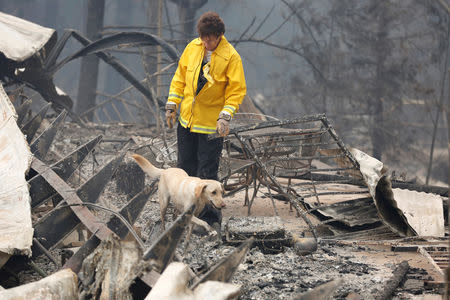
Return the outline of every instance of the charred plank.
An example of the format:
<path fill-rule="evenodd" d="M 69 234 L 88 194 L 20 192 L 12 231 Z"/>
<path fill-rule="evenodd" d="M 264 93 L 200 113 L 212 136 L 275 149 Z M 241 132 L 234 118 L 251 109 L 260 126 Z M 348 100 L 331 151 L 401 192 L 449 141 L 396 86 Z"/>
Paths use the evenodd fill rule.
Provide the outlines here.
<path fill-rule="evenodd" d="M 202 283 L 210 280 L 215 281 L 229 282 L 232 276 L 241 262 L 242 262 L 246 254 L 251 247 L 255 239 L 251 238 L 244 242 L 238 247 L 229 255 L 221 260 L 216 264 L 202 277 L 198 281 L 193 284 L 192 289 L 195 289 L 198 285 Z"/>
<path fill-rule="evenodd" d="M 33 139 L 33 138 L 40 126 L 45 117 L 46 114 L 51 104 L 49 103 L 43 107 L 35 116 L 24 125 L 21 129 L 24 135 L 26 135 L 27 142 L 30 143 Z"/>
<path fill-rule="evenodd" d="M 144 254 L 143 259 L 146 260 L 152 260 L 154 267 L 158 272 L 162 272 L 167 266 L 171 260 L 175 252 L 175 250 L 187 225 L 190 221 L 192 217 L 195 205 L 193 205 L 176 219 L 170 227 L 164 231 L 164 232 L 152 245 Z"/>
<path fill-rule="evenodd" d="M 150 186 L 146 187 L 132 199 L 120 210 L 120 214 L 131 224 L 135 222 L 147 201 L 150 196 L 156 191 L 156 180 Z M 83 260 L 100 244 L 101 240 L 97 236 L 93 235 L 64 265 L 63 268 L 71 268 L 75 273 L 79 273 Z M 127 235 L 128 229 L 120 220 L 117 216 L 113 216 L 107 223 L 108 228 L 115 232 L 121 239 Z"/>
<path fill-rule="evenodd" d="M 57 132 L 61 129 L 68 111 L 63 110 L 45 131 L 32 142 L 30 146 L 30 149 L 34 156 L 40 159 L 44 159 L 55 137 Z"/>
<path fill-rule="evenodd" d="M 25 118 L 30 111 L 31 103 L 32 105 L 32 100 L 30 99 L 28 99 L 22 103 L 18 108 L 17 106 L 16 112 L 18 116 L 17 123 L 20 128 L 24 126 L 23 122 L 25 119 Z"/>
<path fill-rule="evenodd" d="M 61 207 L 63 208 L 55 209 L 40 219 L 34 226 L 35 232 L 35 236 L 45 248 L 50 249 L 59 243 L 65 236 L 73 231 L 76 225 L 80 223 L 79 217 L 73 212 L 73 208 L 69 207 Z M 124 154 L 114 159 L 106 165 L 96 174 L 73 193 L 71 188 L 50 169 L 44 174 L 54 174 L 50 181 L 57 184 L 52 184 L 59 194 L 60 197 L 70 204 L 68 199 L 63 196 L 79 198 L 81 202 L 92 203 L 96 202 L 101 193 L 110 179 L 115 170 L 122 159 Z M 36 247 L 32 247 L 33 257 L 37 257 L 42 252 Z M 98 224 L 84 224 L 88 227 L 97 227 L 102 223 L 96 222 Z M 34 163 L 36 168 L 39 168 L 39 163 L 36 159 Z M 41 163 L 41 168 L 44 168 Z"/>
<path fill-rule="evenodd" d="M 81 164 L 87 156 L 101 140 L 103 136 L 99 136 L 86 143 L 78 148 L 73 152 L 50 167 L 59 177 L 65 181 L 69 179 L 74 172 Z M 33 208 L 41 204 L 46 199 L 56 194 L 55 189 L 40 175 L 38 175 L 29 180 L 30 188 L 30 194 L 32 199 L 31 204 L 32 208 Z"/>

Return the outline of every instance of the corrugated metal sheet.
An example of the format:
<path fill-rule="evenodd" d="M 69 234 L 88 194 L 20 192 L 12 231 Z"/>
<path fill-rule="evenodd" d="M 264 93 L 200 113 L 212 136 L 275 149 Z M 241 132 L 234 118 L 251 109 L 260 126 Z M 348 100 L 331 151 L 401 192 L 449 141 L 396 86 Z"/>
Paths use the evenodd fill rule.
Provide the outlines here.
<path fill-rule="evenodd" d="M 339 240 L 348 241 L 355 242 L 353 241 L 364 242 L 380 242 L 392 240 L 397 240 L 401 237 L 397 233 L 393 232 L 388 226 L 384 225 L 377 226 L 379 227 L 353 232 L 343 233 L 333 236 L 324 238 L 323 240 Z M 364 243 L 360 243 L 361 245 Z"/>
<path fill-rule="evenodd" d="M 392 189 L 397 206 L 403 211 L 408 222 L 412 226 L 419 236 L 431 236 L 444 237 L 445 233 L 444 216 L 443 202 L 442 198 L 438 195 L 428 193 L 399 189 Z"/>
<path fill-rule="evenodd" d="M 358 199 L 340 202 L 338 203 L 322 207 L 318 209 L 316 214 L 319 213 L 323 216 L 328 218 L 332 218 L 334 221 L 339 222 L 351 227 L 356 226 L 360 226 L 380 222 L 380 219 L 377 214 L 377 210 L 372 198 L 368 197 L 366 198 Z"/>

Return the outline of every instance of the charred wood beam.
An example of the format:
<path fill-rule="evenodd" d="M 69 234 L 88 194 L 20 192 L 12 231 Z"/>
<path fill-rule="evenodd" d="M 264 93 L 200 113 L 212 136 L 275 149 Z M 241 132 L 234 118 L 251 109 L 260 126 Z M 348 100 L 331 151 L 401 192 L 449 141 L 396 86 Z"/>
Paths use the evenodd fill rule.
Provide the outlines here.
<path fill-rule="evenodd" d="M 445 277 L 446 274 L 444 273 L 445 269 L 443 270 L 433 258 L 429 251 L 426 250 L 423 246 L 419 246 L 418 248 L 418 252 L 422 254 L 434 268 L 438 273 L 444 277 Z M 448 262 L 446 265 L 448 266 Z M 448 261 L 447 258 L 446 261 Z"/>
<path fill-rule="evenodd" d="M 186 227 L 189 223 L 192 217 L 195 205 L 193 205 L 176 219 L 172 225 L 167 229 L 164 232 L 151 246 L 143 255 L 143 259 L 152 261 L 153 266 L 156 271 L 161 272 L 165 269 L 172 259 L 176 248 L 184 231 Z"/>
<path fill-rule="evenodd" d="M 62 127 L 63 122 L 67 114 L 66 111 L 62 111 L 56 118 L 31 144 L 30 149 L 33 155 L 42 160 L 46 155 L 54 139 L 56 134 Z M 45 109 L 40 111 L 44 113 L 42 114 L 42 118 L 32 118 L 40 121 L 36 123 L 36 129 L 41 126 L 47 109 Z M 28 180 L 38 174 L 32 168 L 29 173 L 25 175 L 27 180 Z M 29 133 L 27 129 L 23 129 L 24 135 Z M 34 135 L 34 130 L 29 130 L 33 132 L 30 137 Z"/>
<path fill-rule="evenodd" d="M 391 299 L 393 293 L 397 288 L 403 281 L 410 267 L 407 261 L 404 261 L 397 265 L 395 271 L 394 269 L 393 276 L 383 285 L 382 290 L 381 290 L 376 293 L 376 297 L 374 299 L 378 300 Z"/>
<path fill-rule="evenodd" d="M 152 184 L 144 188 L 141 192 L 137 194 L 120 210 L 120 214 L 131 224 L 134 224 L 139 215 L 150 196 L 156 191 L 156 180 Z M 93 235 L 64 265 L 63 268 L 69 268 L 77 274 L 80 270 L 84 259 L 100 244 L 101 240 L 97 236 Z M 117 216 L 112 216 L 106 225 L 110 229 L 122 239 L 128 234 L 129 230 L 120 220 Z"/>
<path fill-rule="evenodd" d="M 34 226 L 35 231 L 34 236 L 41 244 L 45 249 L 50 250 L 55 246 L 79 224 L 80 220 L 69 207 L 51 210 L 51 212 L 40 219 Z M 63 190 L 63 197 L 67 194 L 72 197 L 76 197 L 88 203 L 95 202 L 110 179 L 119 162 L 122 160 L 123 154 L 112 160 L 87 182 L 75 191 L 62 180 L 54 182 L 48 177 L 43 177 L 47 180 L 50 180 L 50 184 L 56 188 L 55 184 L 63 183 L 62 187 L 61 185 L 55 190 L 59 193 L 59 188 Z M 8 261 L 5 267 L 15 272 L 19 272 L 29 264 L 30 258 L 22 256 L 15 256 Z M 36 168 L 40 174 L 50 174 L 51 178 L 58 177 L 50 168 L 40 161 L 36 163 L 33 162 L 31 168 Z M 111 232 L 105 225 L 101 223 L 94 216 L 93 223 L 87 224 L 90 229 L 95 231 L 101 226 L 105 228 L 101 232 Z M 33 259 L 44 253 L 35 243 L 32 247 Z"/>
<path fill-rule="evenodd" d="M 62 128 L 67 112 L 66 110 L 63 110 L 56 118 L 49 127 L 38 136 L 30 145 L 30 149 L 34 156 L 39 159 L 44 159 L 58 131 Z"/>
<path fill-rule="evenodd" d="M 73 299 L 78 299 L 77 278 L 75 274 L 69 270 L 60 271 L 48 276 L 39 269 L 33 262 L 32 267 L 43 276 L 46 276 L 43 279 L 18 286 L 0 291 L 0 298 L 3 299 Z"/>
<path fill-rule="evenodd" d="M 172 259 L 175 254 L 176 248 L 187 225 L 190 221 L 192 217 L 195 205 L 193 205 L 176 219 L 169 228 L 164 231 L 152 244 L 148 250 L 144 253 L 143 258 L 146 261 L 150 261 L 152 268 L 150 271 L 142 275 L 135 280 L 136 285 L 131 288 L 141 293 L 144 291 L 146 295 L 150 289 L 154 286 L 159 277 L 159 273 L 165 269 Z"/>
<path fill-rule="evenodd" d="M 251 239 L 246 240 L 229 255 L 221 260 L 216 264 L 202 277 L 196 282 L 192 286 L 192 290 L 200 284 L 207 281 L 214 281 L 229 282 L 234 272 L 245 257 L 246 254 L 251 247 L 254 241 L 254 238 L 249 238 Z"/>
<path fill-rule="evenodd" d="M 34 169 L 41 173 L 44 178 L 49 182 L 52 182 L 53 186 L 58 193 L 64 200 L 68 204 L 81 204 L 84 202 L 78 197 L 77 192 L 73 191 L 69 185 L 43 163 L 37 159 L 34 159 L 32 163 Z M 90 231 L 102 240 L 114 233 L 102 223 L 92 214 L 88 208 L 81 206 L 72 206 L 70 208 L 76 216 L 76 218 L 72 218 L 76 223 L 76 219 L 80 220 Z M 39 233 L 42 228 L 36 228 L 36 232 Z"/>
<path fill-rule="evenodd" d="M 49 259 L 56 265 L 54 266 L 60 267 L 60 265 L 57 261 L 45 247 L 35 238 L 33 238 L 33 242 Z"/>
<path fill-rule="evenodd" d="M 31 99 L 28 99 L 20 105 L 16 110 L 18 116 L 17 123 L 20 128 L 22 128 L 24 124 L 23 123 L 27 114 L 30 112 L 31 105 L 32 101 Z"/>
<path fill-rule="evenodd" d="M 23 134 L 26 135 L 26 138 L 29 145 L 40 126 L 48 110 L 51 105 L 51 103 L 49 103 L 43 107 L 34 117 L 21 127 Z"/>
<path fill-rule="evenodd" d="M 154 96 L 152 92 L 148 89 L 122 64 L 113 56 L 108 53 L 101 51 L 124 43 L 133 43 L 141 46 L 156 45 L 160 45 L 168 54 L 173 60 L 178 60 L 178 54 L 175 48 L 156 36 L 144 33 L 135 32 L 125 33 L 121 33 L 93 42 L 84 36 L 79 32 L 75 30 L 71 30 L 64 34 L 64 39 L 61 41 L 62 45 L 58 45 L 55 49 L 55 53 L 51 55 L 51 56 L 46 63 L 45 67 L 49 73 L 53 74 L 66 63 L 73 59 L 92 53 L 96 55 L 106 63 L 110 65 L 135 87 L 138 90 L 145 96 L 153 102 Z M 55 65 L 56 58 L 61 51 L 64 44 L 67 40 L 69 36 L 72 36 L 80 42 L 84 47 L 76 53 L 64 59 Z M 158 102 L 162 107 L 166 104 L 157 99 Z"/>
<path fill-rule="evenodd" d="M 69 61 L 86 55 L 91 53 L 95 53 L 101 51 L 106 50 L 118 45 L 152 46 L 156 46 L 157 45 L 161 47 L 173 61 L 177 61 L 179 57 L 178 51 L 174 47 L 155 35 L 150 34 L 142 32 L 122 32 L 120 33 L 114 34 L 103 38 L 93 42 L 88 45 L 80 50 L 78 52 L 67 58 Z"/>
<path fill-rule="evenodd" d="M 63 49 L 68 40 L 72 35 L 72 31 L 70 30 L 65 30 L 62 36 L 61 37 L 55 44 L 50 51 L 44 62 L 43 66 L 44 70 L 49 70 L 49 67 L 55 65 L 56 61 Z M 49 72 L 54 75 L 54 72 Z"/>
<path fill-rule="evenodd" d="M 72 207 L 65 207 L 53 210 L 48 214 L 43 217 L 34 225 L 35 233 L 35 237 L 48 249 L 52 248 L 74 229 L 76 225 L 82 221 L 87 228 L 101 239 L 112 233 L 104 224 L 100 223 L 90 211 L 86 207 L 78 206 Z M 88 181 L 75 191 L 69 186 L 54 172 L 44 164 L 36 159 L 32 164 L 32 168 L 36 169 L 53 187 L 62 199 L 63 199 L 69 204 L 92 203 L 96 201 L 116 169 L 124 154 L 114 159 Z M 36 257 L 42 253 L 37 247 L 32 247 L 33 257 Z"/>
<path fill-rule="evenodd" d="M 102 136 L 99 136 L 83 145 L 78 148 L 73 152 L 61 160 L 50 167 L 61 179 L 65 181 L 69 179 L 74 172 L 81 164 L 87 156 L 102 139 Z M 29 180 L 30 187 L 31 203 L 32 208 L 33 208 L 41 204 L 45 200 L 52 196 L 56 193 L 55 189 L 45 180 L 43 176 L 38 175 Z"/>

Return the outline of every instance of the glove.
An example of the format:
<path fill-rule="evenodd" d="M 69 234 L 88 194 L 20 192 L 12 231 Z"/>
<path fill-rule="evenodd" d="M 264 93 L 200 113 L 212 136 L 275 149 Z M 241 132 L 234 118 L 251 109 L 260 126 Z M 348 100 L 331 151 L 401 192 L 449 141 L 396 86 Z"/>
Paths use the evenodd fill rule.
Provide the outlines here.
<path fill-rule="evenodd" d="M 221 137 L 224 137 L 228 135 L 229 133 L 229 121 L 227 121 L 223 119 L 218 119 L 217 122 L 216 129 L 218 133 Z"/>
<path fill-rule="evenodd" d="M 166 122 L 169 128 L 171 129 L 175 123 L 176 117 L 176 104 L 171 103 L 167 103 L 165 107 L 166 111 L 165 114 Z"/>
<path fill-rule="evenodd" d="M 223 113 L 221 113 L 218 118 L 216 126 L 216 130 L 221 137 L 224 137 L 228 135 L 229 133 L 229 125 L 231 118 L 231 116 Z"/>

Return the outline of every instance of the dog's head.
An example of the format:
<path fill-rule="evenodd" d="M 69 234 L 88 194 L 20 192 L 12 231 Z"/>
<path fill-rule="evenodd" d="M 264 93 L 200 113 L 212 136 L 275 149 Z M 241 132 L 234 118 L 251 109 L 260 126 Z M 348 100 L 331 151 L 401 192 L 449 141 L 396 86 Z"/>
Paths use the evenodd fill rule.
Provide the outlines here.
<path fill-rule="evenodd" d="M 198 198 L 202 198 L 206 202 L 210 202 L 215 208 L 220 209 L 226 206 L 222 196 L 224 191 L 223 186 L 221 183 L 215 180 L 201 180 L 195 190 L 195 196 Z"/>

